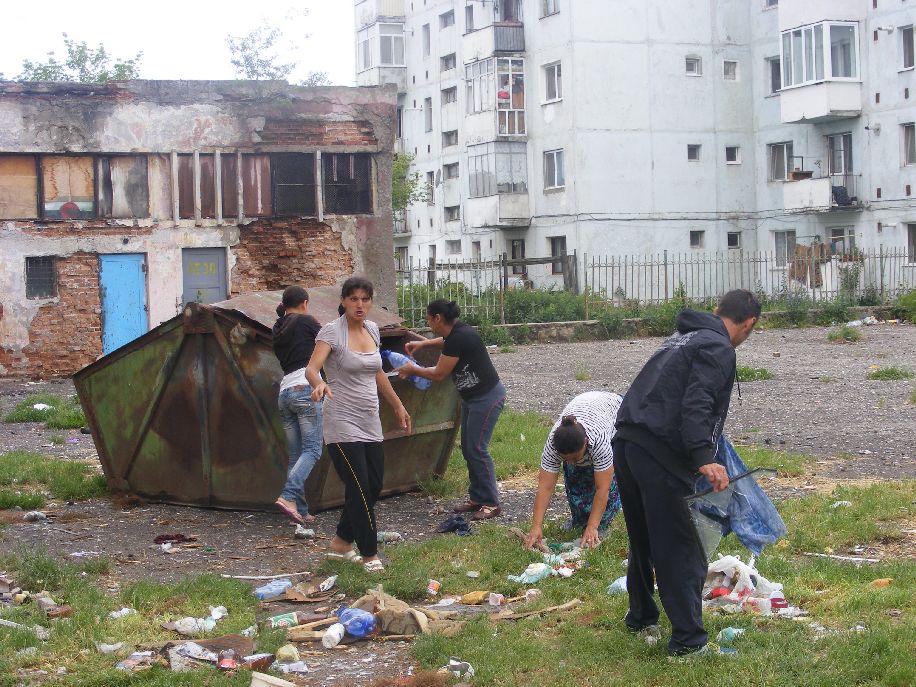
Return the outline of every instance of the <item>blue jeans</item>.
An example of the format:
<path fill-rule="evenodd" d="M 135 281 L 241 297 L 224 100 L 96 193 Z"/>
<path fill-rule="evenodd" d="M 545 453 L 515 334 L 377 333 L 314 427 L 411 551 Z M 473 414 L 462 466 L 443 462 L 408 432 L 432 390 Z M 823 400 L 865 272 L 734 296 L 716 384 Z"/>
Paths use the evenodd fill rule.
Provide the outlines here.
<path fill-rule="evenodd" d="M 494 464 L 489 452 L 489 445 L 495 426 L 506 400 L 506 391 L 502 383 L 498 384 L 488 392 L 469 400 L 462 400 L 461 421 L 461 450 L 468 467 L 469 477 L 469 498 L 472 503 L 488 506 L 498 506 L 499 498 Z"/>
<path fill-rule="evenodd" d="M 283 499 L 296 503 L 298 512 L 303 516 L 308 515 L 308 506 L 304 493 L 305 482 L 319 459 L 323 448 L 322 417 L 322 401 L 316 402 L 311 399 L 312 387 L 308 385 L 300 385 L 285 389 L 279 394 L 278 405 L 287 443 L 289 462 L 287 481 L 281 493 Z"/>

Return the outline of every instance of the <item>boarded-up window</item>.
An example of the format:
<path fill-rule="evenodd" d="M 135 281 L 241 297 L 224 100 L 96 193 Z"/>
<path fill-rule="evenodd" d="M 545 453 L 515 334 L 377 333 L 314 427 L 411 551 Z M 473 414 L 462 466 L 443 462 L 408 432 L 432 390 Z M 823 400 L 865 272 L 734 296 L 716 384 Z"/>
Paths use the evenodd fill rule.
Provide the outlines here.
<path fill-rule="evenodd" d="M 38 193 L 36 164 L 34 156 L 0 156 L 0 219 L 23 219 L 36 218 L 38 204 L 37 199 Z"/>
<path fill-rule="evenodd" d="M 238 174 L 238 167 L 236 153 L 220 155 L 221 179 L 222 216 L 226 218 L 238 217 L 238 192 L 237 188 Z"/>
<path fill-rule="evenodd" d="M 201 207 L 201 217 L 206 218 L 215 218 L 216 214 L 215 191 L 215 156 L 212 154 L 200 154 L 199 159 L 201 179 L 200 181 Z"/>
<path fill-rule="evenodd" d="M 49 298 L 57 296 L 57 287 L 56 260 L 54 256 L 41 256 L 39 257 L 26 257 L 25 271 L 26 289 L 26 297 L 30 299 Z"/>
<path fill-rule="evenodd" d="M 95 217 L 95 193 L 93 167 L 93 158 L 86 156 L 45 156 L 41 159 L 43 190 L 43 217 L 50 219 L 82 219 Z"/>
<path fill-rule="evenodd" d="M 172 188 L 170 155 L 148 155 L 148 168 L 150 211 L 150 216 L 158 220 L 171 219 L 173 211 L 172 204 Z"/>
<path fill-rule="evenodd" d="M 245 216 L 252 217 L 260 217 L 271 216 L 274 212 L 274 202 L 271 186 L 271 155 L 243 155 L 242 161 L 243 167 L 242 174 L 244 209 Z M 314 189 L 311 195 L 314 199 Z M 308 164 L 313 166 L 313 161 Z"/>
<path fill-rule="evenodd" d="M 193 155 L 188 155 L 178 155 L 178 175 L 179 197 L 179 217 L 182 219 L 191 219 L 195 218 L 194 207 L 195 192 L 193 170 Z"/>
<path fill-rule="evenodd" d="M 117 156 L 98 158 L 99 198 L 99 216 L 114 218 L 145 218 L 150 216 L 148 171 L 147 158 L 143 156 Z"/>
<path fill-rule="evenodd" d="M 326 154 L 322 157 L 323 167 L 323 187 L 324 207 L 326 212 L 338 214 L 366 214 L 372 212 L 371 171 L 371 156 L 367 154 Z"/>
<path fill-rule="evenodd" d="M 280 153 L 269 156 L 273 174 L 274 208 L 276 216 L 314 216 L 316 212 L 315 158 L 313 154 L 289 153 Z"/>

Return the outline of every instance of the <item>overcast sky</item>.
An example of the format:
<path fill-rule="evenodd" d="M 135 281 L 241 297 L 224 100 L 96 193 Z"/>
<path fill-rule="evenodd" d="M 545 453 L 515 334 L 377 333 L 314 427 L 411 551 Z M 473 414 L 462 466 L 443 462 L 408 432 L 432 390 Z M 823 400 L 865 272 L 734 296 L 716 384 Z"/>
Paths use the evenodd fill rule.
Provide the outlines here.
<path fill-rule="evenodd" d="M 47 51 L 53 50 L 59 62 L 66 57 L 61 34 L 65 31 L 70 38 L 97 46 L 101 41 L 111 55 L 127 58 L 142 50 L 140 77 L 150 79 L 231 79 L 235 76 L 225 38 L 227 34 L 244 35 L 265 20 L 283 29 L 289 48 L 283 60 L 300 64 L 289 80 L 295 82 L 305 77 L 309 71 L 326 71 L 334 84 L 354 85 L 354 3 L 350 0 L 224 0 L 220 2 L 197 0 L 154 0 L 142 3 L 107 0 L 88 0 L 78 3 L 68 0 L 26 0 L 18 2 L 3 2 L 3 17 L 0 23 L 0 73 L 13 80 L 20 72 L 23 59 L 45 61 Z M 308 8 L 308 15 L 301 19 L 289 14 Z"/>

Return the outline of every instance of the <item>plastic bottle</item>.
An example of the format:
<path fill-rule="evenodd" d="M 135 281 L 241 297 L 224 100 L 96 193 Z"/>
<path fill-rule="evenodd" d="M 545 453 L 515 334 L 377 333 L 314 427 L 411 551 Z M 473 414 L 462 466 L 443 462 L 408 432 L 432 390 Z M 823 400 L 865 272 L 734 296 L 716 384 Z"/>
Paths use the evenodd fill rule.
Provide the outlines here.
<path fill-rule="evenodd" d="M 218 668 L 221 670 L 235 670 L 238 666 L 238 661 L 236 657 L 236 652 L 230 648 L 221 651 L 218 656 Z"/>
<path fill-rule="evenodd" d="M 285 578 L 275 580 L 255 589 L 254 593 L 257 598 L 262 601 L 274 599 L 284 595 L 287 589 L 292 586 L 292 580 Z"/>
<path fill-rule="evenodd" d="M 281 614 L 271 617 L 265 622 L 267 626 L 273 629 L 284 628 L 288 628 L 307 623 L 310 619 L 314 619 L 308 613 L 299 611 Z"/>
<path fill-rule="evenodd" d="M 417 363 L 414 359 L 406 355 L 386 349 L 382 349 L 381 354 L 383 359 L 388 361 L 393 369 L 397 369 L 409 362 Z M 431 385 L 431 380 L 415 375 L 411 375 L 408 379 L 417 388 L 422 391 L 427 390 Z"/>
<path fill-rule="evenodd" d="M 345 628 L 347 633 L 358 638 L 364 637 L 372 633 L 375 628 L 375 618 L 373 614 L 360 609 L 350 608 L 345 608 L 340 610 L 337 614 L 340 622 Z"/>
<path fill-rule="evenodd" d="M 343 638 L 346 630 L 344 626 L 340 623 L 335 623 L 329 627 L 322 639 L 322 643 L 325 648 L 332 648 L 338 645 Z"/>

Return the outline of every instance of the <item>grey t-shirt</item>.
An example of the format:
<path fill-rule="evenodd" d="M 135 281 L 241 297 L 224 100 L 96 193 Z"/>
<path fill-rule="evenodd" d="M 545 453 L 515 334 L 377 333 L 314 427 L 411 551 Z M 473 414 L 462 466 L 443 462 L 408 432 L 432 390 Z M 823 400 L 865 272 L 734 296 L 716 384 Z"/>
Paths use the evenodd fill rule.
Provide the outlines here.
<path fill-rule="evenodd" d="M 323 409 L 323 434 L 325 444 L 355 442 L 383 442 L 382 428 L 379 413 L 379 401 L 375 375 L 382 367 L 382 360 L 378 350 L 371 353 L 354 352 L 348 348 L 348 330 L 345 315 L 322 327 L 315 341 L 327 343 L 331 349 L 323 368 L 334 398 L 326 398 Z M 378 324 L 368 320 L 363 325 L 377 345 L 381 345 Z"/>

